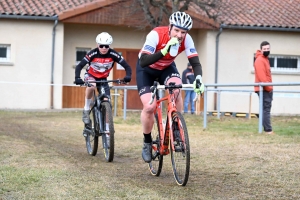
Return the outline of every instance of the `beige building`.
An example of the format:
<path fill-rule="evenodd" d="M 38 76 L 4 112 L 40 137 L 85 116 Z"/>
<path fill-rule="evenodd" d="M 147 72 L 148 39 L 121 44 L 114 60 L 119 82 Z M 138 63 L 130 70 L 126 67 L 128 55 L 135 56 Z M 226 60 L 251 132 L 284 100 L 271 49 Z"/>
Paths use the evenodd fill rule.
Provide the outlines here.
<path fill-rule="evenodd" d="M 23 1 L 21 5 L 12 4 L 10 0 L 5 0 L 0 6 L 0 87 L 1 94 L 0 103 L 0 109 L 57 109 L 75 107 L 82 107 L 83 89 L 73 85 L 76 63 L 81 60 L 86 51 L 96 47 L 95 38 L 100 32 L 107 31 L 115 38 L 112 47 L 120 52 L 130 64 L 135 72 L 135 65 L 138 51 L 142 46 L 150 28 L 144 30 L 136 28 L 140 24 L 141 12 L 134 15 L 130 12 L 128 5 L 132 4 L 132 1 L 104 0 L 91 0 L 82 5 L 79 0 L 72 1 L 64 0 L 65 4 L 57 3 L 56 7 L 45 1 L 43 5 L 33 5 L 31 0 Z M 287 82 L 300 82 L 300 16 L 299 0 L 284 4 L 280 9 L 267 2 L 263 5 L 245 4 L 244 0 L 233 0 L 230 7 L 225 3 L 221 9 L 220 24 L 199 14 L 195 7 L 191 7 L 188 12 L 193 17 L 194 23 L 193 28 L 190 32 L 194 40 L 203 69 L 203 78 L 205 84 L 242 84 L 254 82 L 253 60 L 254 54 L 262 41 L 266 40 L 271 43 L 272 74 L 274 83 Z M 258 98 L 255 94 L 248 92 L 222 92 L 220 96 L 220 107 L 222 112 L 248 112 L 250 103 L 252 112 L 258 113 Z M 275 91 L 300 91 L 300 86 L 284 86 L 275 88 L 272 114 L 300 114 L 300 107 L 296 106 L 300 99 L 300 93 L 280 93 Z M 180 73 L 186 68 L 187 60 L 183 52 L 176 60 L 177 67 Z M 208 110 L 215 110 L 216 104 L 214 94 L 209 91 L 208 100 Z M 246 90 L 253 91 L 253 86 L 249 87 L 231 87 L 226 89 Z M 111 78 L 123 73 L 121 68 L 115 67 Z M 258 9 L 264 6 L 274 11 L 265 14 Z M 163 25 L 167 25 L 167 20 L 163 19 Z M 135 85 L 135 80 L 130 84 Z"/>

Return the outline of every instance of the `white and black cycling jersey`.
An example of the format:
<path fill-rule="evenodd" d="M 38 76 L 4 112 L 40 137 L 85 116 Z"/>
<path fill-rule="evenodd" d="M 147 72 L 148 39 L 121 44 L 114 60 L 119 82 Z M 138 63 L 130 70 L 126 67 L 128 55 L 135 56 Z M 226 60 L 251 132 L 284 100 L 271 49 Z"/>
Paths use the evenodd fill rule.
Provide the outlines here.
<path fill-rule="evenodd" d="M 76 67 L 75 72 L 75 77 L 80 77 L 80 73 L 83 68 L 88 63 L 87 72 L 88 73 L 97 78 L 107 78 L 114 65 L 115 62 L 119 63 L 126 71 L 126 75 L 131 75 L 131 69 L 127 62 L 124 59 L 119 53 L 112 49 L 109 49 L 107 54 L 101 54 L 98 48 L 94 48 L 96 49 L 93 49 L 89 52 L 86 55 Z"/>

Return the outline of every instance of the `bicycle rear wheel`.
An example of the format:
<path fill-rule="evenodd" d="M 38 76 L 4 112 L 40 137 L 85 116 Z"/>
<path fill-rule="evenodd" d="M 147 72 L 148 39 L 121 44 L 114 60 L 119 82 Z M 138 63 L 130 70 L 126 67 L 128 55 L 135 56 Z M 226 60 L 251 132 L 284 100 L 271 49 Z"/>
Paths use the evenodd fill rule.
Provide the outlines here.
<path fill-rule="evenodd" d="M 174 141 L 170 143 L 171 155 L 171 159 L 174 177 L 178 185 L 184 186 L 187 184 L 189 176 L 190 166 L 190 148 L 187 127 L 185 121 L 181 113 L 179 112 L 173 112 L 171 116 L 172 116 L 172 128 L 174 136 L 173 135 Z M 173 148 L 172 146 L 173 143 Z"/>
<path fill-rule="evenodd" d="M 160 155 L 159 153 L 161 137 L 160 136 L 158 115 L 156 113 L 155 115 L 155 122 L 153 126 L 152 132 L 151 132 L 153 137 L 152 152 L 152 161 L 147 165 L 149 165 L 150 173 L 155 176 L 159 176 L 161 172 L 163 163 L 163 155 Z"/>
<path fill-rule="evenodd" d="M 108 162 L 112 162 L 114 157 L 114 132 L 115 134 L 113 119 L 112 111 L 111 106 L 109 102 L 102 102 L 101 105 L 101 114 L 103 118 L 103 125 L 105 132 L 105 134 L 102 134 L 102 144 L 105 157 L 106 161 Z M 105 130 L 106 128 L 106 123 L 110 124 L 109 125 L 109 130 Z"/>
<path fill-rule="evenodd" d="M 83 131 L 87 131 L 87 137 L 85 137 L 86 142 L 86 146 L 88 154 L 92 156 L 94 156 L 97 154 L 98 146 L 98 142 L 99 126 L 97 118 L 96 108 L 94 108 L 90 113 L 91 116 L 92 114 L 92 117 L 89 117 L 92 119 L 90 124 L 86 125 L 85 126 L 85 130 Z"/>

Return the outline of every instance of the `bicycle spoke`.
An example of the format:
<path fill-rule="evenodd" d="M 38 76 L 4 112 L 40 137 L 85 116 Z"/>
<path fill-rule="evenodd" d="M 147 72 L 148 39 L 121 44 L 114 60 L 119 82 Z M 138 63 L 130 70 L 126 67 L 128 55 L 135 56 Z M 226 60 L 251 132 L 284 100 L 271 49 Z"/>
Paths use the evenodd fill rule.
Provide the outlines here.
<path fill-rule="evenodd" d="M 97 137 L 98 128 L 96 127 L 99 127 L 98 124 L 96 117 L 96 112 L 94 108 L 90 114 L 91 122 L 90 124 L 85 126 L 84 131 L 86 131 L 87 137 L 85 137 L 86 142 L 86 146 L 88 154 L 94 156 L 97 154 L 98 146 L 98 135 Z"/>
<path fill-rule="evenodd" d="M 112 162 L 114 157 L 114 132 L 115 132 L 114 128 L 112 112 L 110 103 L 108 102 L 102 102 L 101 105 L 101 113 L 103 117 L 103 125 L 104 129 L 106 129 L 106 123 L 110 124 L 109 125 L 109 130 L 107 130 L 103 131 L 106 133 L 102 134 L 102 142 L 104 154 L 105 158 L 107 162 Z"/>
<path fill-rule="evenodd" d="M 172 128 L 174 136 L 174 140 L 172 144 L 175 146 L 171 147 L 171 158 L 174 177 L 178 185 L 180 185 L 185 186 L 187 183 L 189 175 L 190 163 L 190 149 L 188 135 L 186 124 L 182 115 L 178 112 L 174 113 L 174 115 L 177 115 L 172 118 L 173 121 L 173 126 Z"/>
<path fill-rule="evenodd" d="M 153 126 L 152 132 L 151 132 L 153 137 L 152 152 L 152 160 L 149 164 L 150 173 L 155 176 L 159 176 L 161 172 L 163 163 L 163 155 L 159 155 L 160 143 L 161 137 L 160 139 L 159 128 L 159 123 L 157 113 L 155 116 L 155 122 Z"/>

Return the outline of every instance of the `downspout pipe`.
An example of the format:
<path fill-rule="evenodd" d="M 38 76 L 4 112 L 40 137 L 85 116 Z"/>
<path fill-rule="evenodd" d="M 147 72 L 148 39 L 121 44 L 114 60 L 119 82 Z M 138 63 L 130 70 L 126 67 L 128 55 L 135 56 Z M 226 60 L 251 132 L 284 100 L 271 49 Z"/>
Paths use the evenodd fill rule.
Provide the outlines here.
<path fill-rule="evenodd" d="M 50 108 L 53 109 L 54 109 L 54 101 L 53 103 L 54 95 L 54 85 L 53 87 L 54 81 L 54 65 L 55 49 L 55 39 L 56 31 L 56 27 L 58 23 L 58 18 L 55 19 L 57 20 L 55 20 L 52 32 L 52 47 L 51 64 L 51 93 L 50 97 L 51 99 Z"/>
<path fill-rule="evenodd" d="M 56 27 L 58 23 L 58 17 L 57 15 L 48 17 L 44 16 L 35 16 L 17 15 L 0 15 L 0 19 L 14 19 L 33 20 L 37 20 L 50 21 L 54 21 L 54 24 L 52 32 L 52 46 L 51 65 L 51 82 L 50 107 L 52 109 L 54 108 L 53 103 L 53 92 L 54 74 L 54 63 L 55 47 L 55 43 Z"/>
<path fill-rule="evenodd" d="M 223 29 L 224 28 L 220 27 L 219 31 L 216 37 L 216 48 L 215 63 L 215 84 L 219 83 L 218 82 L 218 65 L 219 49 L 219 38 L 223 30 Z M 214 110 L 216 110 L 216 95 L 214 98 Z M 215 86 L 215 89 L 217 89 L 217 86 Z"/>

